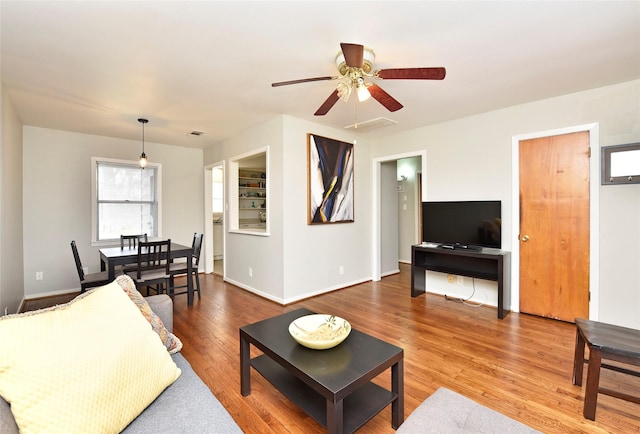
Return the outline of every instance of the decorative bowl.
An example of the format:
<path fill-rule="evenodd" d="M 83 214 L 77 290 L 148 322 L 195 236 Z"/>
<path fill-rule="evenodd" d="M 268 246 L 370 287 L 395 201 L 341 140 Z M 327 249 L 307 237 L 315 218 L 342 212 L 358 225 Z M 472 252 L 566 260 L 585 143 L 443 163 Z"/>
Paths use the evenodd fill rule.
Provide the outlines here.
<path fill-rule="evenodd" d="M 351 330 L 351 326 L 349 322 L 339 317 L 326 314 L 314 314 L 301 317 L 293 321 L 289 326 L 289 332 L 293 339 L 300 344 L 308 348 L 319 350 L 333 348 L 345 340 L 348 336 Z"/>

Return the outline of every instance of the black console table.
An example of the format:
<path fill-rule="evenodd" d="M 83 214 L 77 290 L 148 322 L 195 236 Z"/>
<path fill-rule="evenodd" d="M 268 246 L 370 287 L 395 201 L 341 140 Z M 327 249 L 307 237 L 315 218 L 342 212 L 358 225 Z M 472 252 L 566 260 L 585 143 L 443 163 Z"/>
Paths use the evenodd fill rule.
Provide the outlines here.
<path fill-rule="evenodd" d="M 498 281 L 498 318 L 502 319 L 510 312 L 510 252 L 487 248 L 477 251 L 466 249 L 446 249 L 437 247 L 433 245 L 413 245 L 412 253 L 411 296 L 414 297 L 425 293 L 425 270 L 465 276 L 494 281 Z"/>

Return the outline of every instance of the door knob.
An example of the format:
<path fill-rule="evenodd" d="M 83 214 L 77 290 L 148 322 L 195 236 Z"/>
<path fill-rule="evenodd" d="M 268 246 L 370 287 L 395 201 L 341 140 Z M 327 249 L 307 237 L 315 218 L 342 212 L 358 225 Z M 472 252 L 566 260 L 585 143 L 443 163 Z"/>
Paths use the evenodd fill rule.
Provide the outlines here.
<path fill-rule="evenodd" d="M 529 240 L 529 236 L 527 235 L 525 235 L 521 237 L 521 241 L 523 242 L 527 242 Z"/>

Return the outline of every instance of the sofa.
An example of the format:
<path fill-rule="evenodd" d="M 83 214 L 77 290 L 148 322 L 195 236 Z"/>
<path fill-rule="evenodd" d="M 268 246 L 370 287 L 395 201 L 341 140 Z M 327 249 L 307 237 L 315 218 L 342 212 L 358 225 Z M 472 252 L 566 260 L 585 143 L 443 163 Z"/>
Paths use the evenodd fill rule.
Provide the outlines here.
<path fill-rule="evenodd" d="M 138 433 L 238 433 L 242 432 L 231 416 L 192 369 L 188 361 L 178 352 L 169 355 L 175 366 L 170 363 L 170 372 L 178 372 L 178 378 L 165 388 L 152 402 L 127 425 L 122 432 L 127 434 Z M 166 294 L 150 296 L 144 299 L 153 312 L 161 321 L 167 332 L 172 335 L 173 321 L 173 302 Z M 0 434 L 19 433 L 11 408 L 5 400 L 0 398 Z M 38 427 L 36 422 L 30 424 L 28 432 L 52 431 L 45 421 Z M 12 355 L 3 354 L 0 348 L 0 372 L 4 369 L 3 363 Z M 120 430 L 110 428 L 99 430 L 103 432 L 116 432 Z M 58 432 L 73 432 L 73 429 L 57 428 Z M 1 326 L 5 325 L 2 317 L 0 321 L 0 339 L 3 338 Z M 3 391 L 2 384 L 3 378 L 0 373 L 0 391 Z M 154 370 L 153 364 L 145 370 Z M 94 431 L 91 424 L 89 430 Z M 121 318 L 113 320 L 120 322 Z"/>

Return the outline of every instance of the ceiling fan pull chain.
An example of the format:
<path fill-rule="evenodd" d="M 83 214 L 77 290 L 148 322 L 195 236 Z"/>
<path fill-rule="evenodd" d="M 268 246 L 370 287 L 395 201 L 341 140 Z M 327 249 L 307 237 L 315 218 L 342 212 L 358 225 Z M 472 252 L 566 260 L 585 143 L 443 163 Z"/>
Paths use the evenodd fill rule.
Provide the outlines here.
<path fill-rule="evenodd" d="M 355 118 L 354 127 L 354 140 L 353 142 L 355 146 L 357 143 L 357 138 L 358 118 L 358 102 L 357 98 L 353 98 L 354 103 L 354 107 L 355 115 L 354 113 Z"/>

